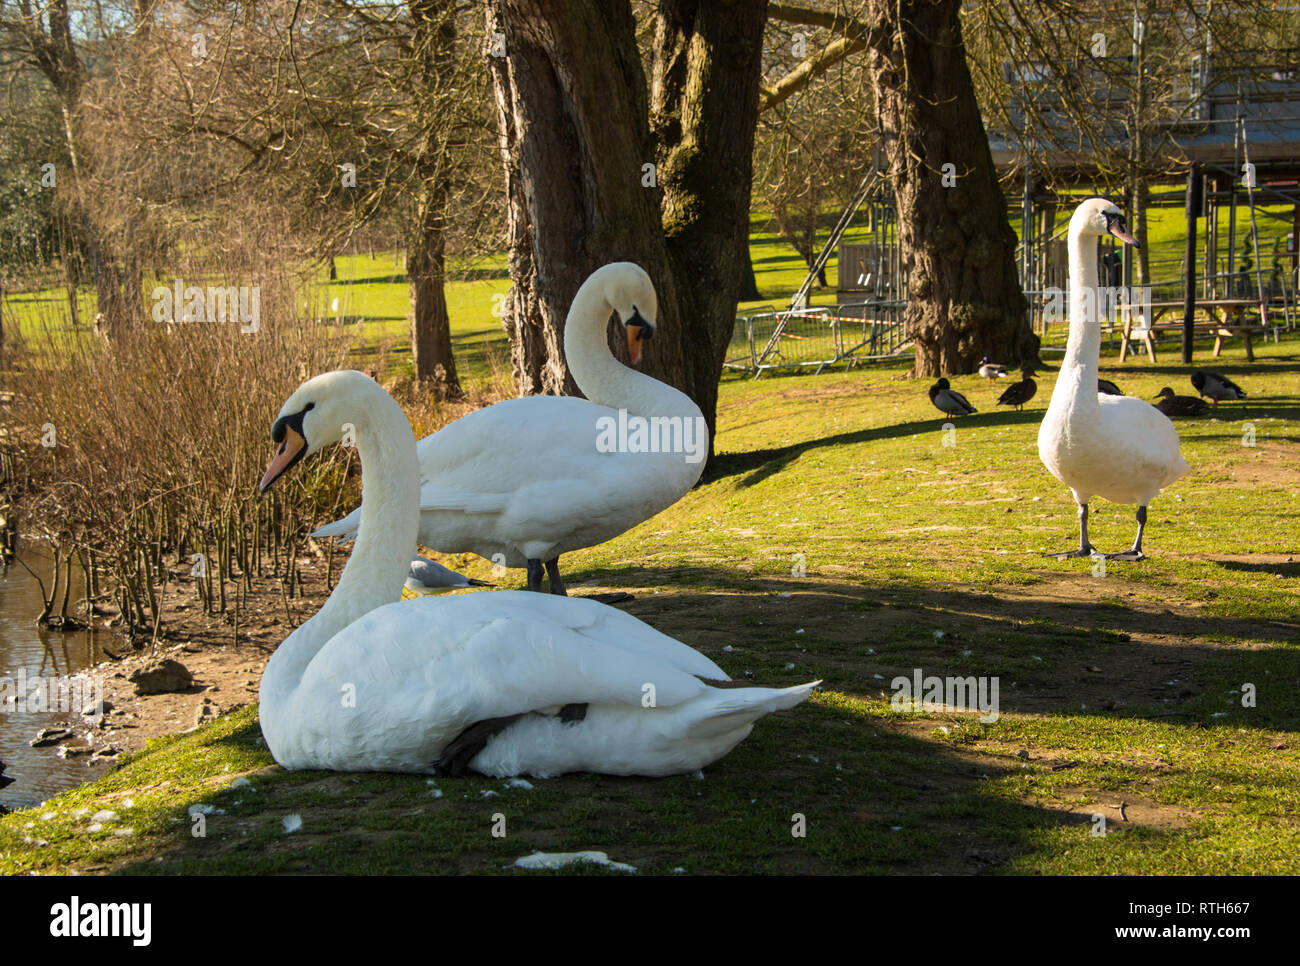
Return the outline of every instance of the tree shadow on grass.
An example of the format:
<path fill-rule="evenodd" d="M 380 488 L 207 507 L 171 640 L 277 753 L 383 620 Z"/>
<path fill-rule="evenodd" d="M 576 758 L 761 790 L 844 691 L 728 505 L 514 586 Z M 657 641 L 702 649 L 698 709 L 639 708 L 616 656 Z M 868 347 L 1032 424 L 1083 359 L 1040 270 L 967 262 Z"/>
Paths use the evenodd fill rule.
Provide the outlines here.
<path fill-rule="evenodd" d="M 598 848 L 646 873 L 737 874 L 985 874 L 1038 849 L 1045 831 L 1087 824 L 1087 816 L 989 794 L 989 785 L 1027 767 L 1012 756 L 977 755 L 961 747 L 891 729 L 870 712 L 833 703 L 813 702 L 765 719 L 733 752 L 707 768 L 703 782 L 686 775 L 655 779 L 577 774 L 537 782 L 528 791 L 505 789 L 503 780 L 478 777 L 436 780 L 443 797 L 434 800 L 425 776 L 266 771 L 254 775 L 254 787 L 228 788 L 175 803 L 178 819 L 140 843 L 146 852 L 116 871 L 123 874 L 351 874 L 500 873 L 534 850 L 557 852 Z M 212 806 L 201 839 L 192 835 L 187 808 L 200 804 Z M 256 744 L 255 722 L 213 743 Z M 287 835 L 280 824 L 288 813 L 301 817 L 301 830 Z M 497 814 L 508 816 L 505 837 L 488 834 Z M 795 815 L 804 816 L 809 834 L 791 835 Z"/>
<path fill-rule="evenodd" d="M 702 482 L 709 482 L 735 475 L 746 474 L 739 482 L 739 486 L 750 487 L 777 473 L 806 453 L 826 446 L 855 445 L 885 439 L 907 438 L 922 433 L 942 433 L 944 424 L 950 422 L 961 428 L 1035 424 L 1042 421 L 1043 409 L 1031 409 L 1023 411 L 1006 410 L 982 412 L 966 417 L 942 417 L 924 420 L 916 420 L 831 435 L 778 447 L 735 453 L 721 453 L 714 456 L 703 473 Z"/>
<path fill-rule="evenodd" d="M 985 593 L 948 587 L 882 587 L 804 577 L 737 580 L 734 572 L 692 567 L 690 582 L 721 590 L 643 596 L 620 608 L 706 653 L 734 677 L 751 671 L 754 684 L 784 688 L 820 676 L 830 688 L 874 697 L 889 694 L 890 681 L 921 669 L 924 675 L 999 678 L 1001 710 L 1037 714 L 1085 714 L 1162 719 L 1175 716 L 1205 726 L 1222 722 L 1213 715 L 1233 709 L 1222 693 L 1246 680 L 1300 681 L 1300 648 L 1262 650 L 1225 647 L 1215 641 L 1247 641 L 1300 646 L 1300 630 L 1272 620 L 1171 613 L 1155 604 L 1143 608 L 1095 598 L 1075 600 L 1012 590 Z M 1290 698 L 1265 703 L 1240 720 L 1251 726 L 1300 731 L 1300 701 Z M 1227 655 L 1236 678 L 1208 684 L 1197 677 L 1200 666 Z M 637 571 L 623 571 L 602 585 L 635 591 L 639 585 Z M 571 588 L 589 576 L 571 569 Z M 650 585 L 666 589 L 674 583 L 659 576 Z"/>

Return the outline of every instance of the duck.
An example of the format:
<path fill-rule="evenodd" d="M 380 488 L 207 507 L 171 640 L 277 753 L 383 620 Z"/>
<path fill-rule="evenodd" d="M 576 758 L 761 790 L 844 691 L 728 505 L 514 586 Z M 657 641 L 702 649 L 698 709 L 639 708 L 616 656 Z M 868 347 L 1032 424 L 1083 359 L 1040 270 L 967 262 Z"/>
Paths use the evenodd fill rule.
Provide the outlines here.
<path fill-rule="evenodd" d="M 1007 378 L 1008 374 L 1006 366 L 995 363 L 991 363 L 987 357 L 984 357 L 978 371 L 981 376 L 994 382 L 997 378 Z"/>
<path fill-rule="evenodd" d="M 1098 381 L 1098 392 L 1101 394 L 1116 396 L 1121 396 L 1125 395 L 1116 384 L 1108 380 L 1099 378 Z"/>
<path fill-rule="evenodd" d="M 603 543 L 660 513 L 683 497 L 699 480 L 708 451 L 708 429 L 701 409 L 683 392 L 617 361 L 608 346 L 606 331 L 610 314 L 617 314 L 625 330 L 630 359 L 635 365 L 655 329 L 657 296 L 649 275 L 634 263 L 620 262 L 599 267 L 580 287 L 568 313 L 564 333 L 564 354 L 575 381 L 586 397 L 532 396 L 503 401 L 468 414 L 419 441 L 421 480 L 419 543 L 441 554 L 473 553 L 507 568 L 527 568 L 527 589 L 541 593 L 544 568 L 550 594 L 567 594 L 558 566 L 561 554 Z M 360 510 L 315 531 L 312 536 L 352 539 L 359 528 Z"/>
<path fill-rule="evenodd" d="M 1154 404 L 1155 408 L 1168 417 L 1197 416 L 1204 414 L 1210 407 L 1200 398 L 1188 396 L 1177 396 L 1170 387 L 1163 387 L 1156 397 L 1160 401 Z"/>
<path fill-rule="evenodd" d="M 1211 399 L 1211 405 L 1217 408 L 1217 401 L 1233 401 L 1245 399 L 1247 394 L 1240 387 L 1223 375 L 1218 373 L 1199 370 L 1191 374 L 1190 381 L 1200 397 Z"/>
<path fill-rule="evenodd" d="M 5 774 L 6 764 L 0 759 L 0 789 L 2 789 L 13 783 L 16 780 Z"/>
<path fill-rule="evenodd" d="M 1110 234 L 1126 245 L 1137 245 L 1119 208 L 1106 199 L 1092 197 L 1077 206 L 1070 220 L 1068 239 L 1070 292 L 1068 340 L 1065 357 L 1038 435 L 1039 457 L 1050 473 L 1070 489 L 1079 513 L 1079 548 L 1046 555 L 1059 559 L 1091 556 L 1096 552 L 1088 538 L 1088 505 L 1096 496 L 1118 504 L 1136 504 L 1137 534 L 1130 550 L 1102 555 L 1110 559 L 1137 561 L 1145 559 L 1142 545 L 1149 503 L 1163 490 L 1191 470 L 1180 454 L 1180 441 L 1171 421 L 1151 404 L 1132 397 L 1096 393 L 1101 336 L 1097 310 L 1097 239 Z"/>
<path fill-rule="evenodd" d="M 759 717 L 803 703 L 820 681 L 784 688 L 714 686 L 731 680 L 710 658 L 615 608 L 585 598 L 511 591 L 398 600 L 412 561 L 423 503 L 419 451 L 408 418 L 384 388 L 361 372 L 342 370 L 310 378 L 288 397 L 271 427 L 277 449 L 257 487 L 262 494 L 307 456 L 342 441 L 347 423 L 362 467 L 362 497 L 354 549 L 333 591 L 316 614 L 288 635 L 268 661 L 259 686 L 260 726 L 272 757 L 287 769 L 463 775 L 550 777 L 572 772 L 658 777 L 695 772 L 725 755 L 749 734 Z M 497 460 L 520 458 L 506 451 Z"/>
<path fill-rule="evenodd" d="M 1034 370 L 1027 367 L 1022 371 L 1022 380 L 1009 386 L 1002 394 L 997 401 L 997 405 L 1008 405 L 1015 406 L 1017 411 L 1021 411 L 1025 405 L 1033 398 L 1037 390 L 1037 384 L 1032 378 Z"/>
<path fill-rule="evenodd" d="M 977 411 L 962 394 L 950 388 L 949 381 L 945 378 L 940 378 L 929 390 L 929 398 L 935 407 L 946 414 L 956 416 L 973 414 Z"/>
<path fill-rule="evenodd" d="M 493 584 L 474 578 L 470 578 L 449 569 L 438 562 L 417 555 L 412 558 L 404 588 L 413 595 L 426 594 L 440 594 L 455 589 L 493 587 Z"/>

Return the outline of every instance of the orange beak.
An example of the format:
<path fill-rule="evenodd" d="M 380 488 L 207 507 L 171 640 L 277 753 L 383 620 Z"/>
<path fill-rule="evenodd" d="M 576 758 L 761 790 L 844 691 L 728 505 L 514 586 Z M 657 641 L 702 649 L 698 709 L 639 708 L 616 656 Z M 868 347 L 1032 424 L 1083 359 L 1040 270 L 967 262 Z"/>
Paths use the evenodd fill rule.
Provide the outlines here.
<path fill-rule="evenodd" d="M 627 325 L 626 330 L 629 358 L 633 365 L 639 364 L 642 354 L 642 345 L 644 341 L 641 334 L 641 325 Z"/>
<path fill-rule="evenodd" d="M 267 469 L 259 484 L 259 492 L 265 492 L 296 460 L 299 455 L 306 447 L 306 440 L 291 427 L 286 426 L 284 439 Z"/>

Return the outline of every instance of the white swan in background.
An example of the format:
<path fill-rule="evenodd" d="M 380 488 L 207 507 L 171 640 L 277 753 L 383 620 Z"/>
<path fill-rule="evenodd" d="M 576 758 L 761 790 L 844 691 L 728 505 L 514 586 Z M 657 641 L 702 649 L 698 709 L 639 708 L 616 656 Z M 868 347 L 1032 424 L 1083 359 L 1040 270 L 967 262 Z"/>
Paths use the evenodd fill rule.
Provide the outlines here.
<path fill-rule="evenodd" d="M 566 319 L 563 348 L 570 372 L 587 398 L 532 396 L 497 403 L 454 421 L 418 443 L 421 475 L 419 542 L 440 553 L 473 552 L 500 565 L 528 568 L 528 589 L 539 590 L 545 565 L 550 593 L 565 594 L 557 563 L 560 554 L 605 542 L 662 511 L 685 495 L 699 479 L 708 450 L 707 428 L 702 412 L 686 395 L 660 381 L 620 364 L 609 350 L 606 333 L 609 316 L 616 312 L 625 327 L 632 361 L 639 362 L 641 342 L 653 334 L 658 299 L 648 274 L 633 263 L 613 263 L 596 270 L 579 289 Z M 353 537 L 359 524 L 359 511 L 317 530 L 313 536 Z"/>
<path fill-rule="evenodd" d="M 1077 206 L 1069 226 L 1070 327 L 1066 353 L 1038 439 L 1039 456 L 1050 473 L 1070 488 L 1079 510 L 1080 544 L 1077 550 L 1049 555 L 1060 559 L 1089 556 L 1095 551 L 1088 539 L 1088 504 L 1095 495 L 1116 503 L 1137 505 L 1138 532 L 1131 550 L 1103 556 L 1124 560 L 1143 560 L 1142 541 L 1150 500 L 1191 469 L 1179 454 L 1179 438 L 1170 420 L 1144 400 L 1098 393 L 1099 348 L 1097 239 L 1109 233 L 1127 244 L 1138 244 L 1127 230 L 1122 212 L 1112 203 L 1096 197 Z"/>
<path fill-rule="evenodd" d="M 379 385 L 361 372 L 337 371 L 308 380 L 284 403 L 271 434 L 280 446 L 258 487 L 264 491 L 301 459 L 342 438 L 344 423 L 351 423 L 362 468 L 363 495 L 356 545 L 335 589 L 317 614 L 290 634 L 272 656 L 261 679 L 259 720 L 274 759 L 286 768 L 462 774 L 469 769 L 490 776 L 529 774 L 542 777 L 577 771 L 654 776 L 692 772 L 722 757 L 749 734 L 756 718 L 803 702 L 818 682 L 781 690 L 756 687 L 717 689 L 701 679 L 727 681 L 725 673 L 707 657 L 615 609 L 590 600 L 506 591 L 397 602 L 415 550 L 420 508 L 420 472 L 414 435 L 401 409 Z"/>

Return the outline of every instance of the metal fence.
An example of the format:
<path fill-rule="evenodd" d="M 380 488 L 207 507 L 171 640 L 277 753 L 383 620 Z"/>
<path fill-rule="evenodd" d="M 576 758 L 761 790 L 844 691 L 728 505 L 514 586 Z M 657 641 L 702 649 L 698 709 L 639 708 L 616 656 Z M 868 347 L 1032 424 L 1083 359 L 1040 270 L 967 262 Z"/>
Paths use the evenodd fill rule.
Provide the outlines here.
<path fill-rule="evenodd" d="M 813 368 L 819 372 L 830 366 L 891 357 L 903 351 L 910 342 L 906 337 L 903 320 L 904 300 L 876 301 L 841 304 L 833 307 L 813 307 L 791 311 L 764 307 L 737 317 L 724 365 L 729 369 L 758 375 L 769 369 L 792 368 Z"/>

